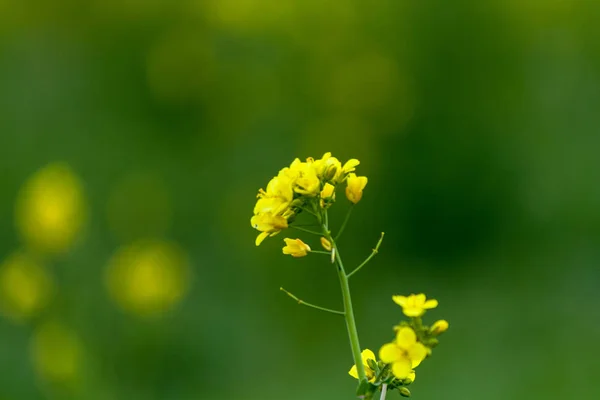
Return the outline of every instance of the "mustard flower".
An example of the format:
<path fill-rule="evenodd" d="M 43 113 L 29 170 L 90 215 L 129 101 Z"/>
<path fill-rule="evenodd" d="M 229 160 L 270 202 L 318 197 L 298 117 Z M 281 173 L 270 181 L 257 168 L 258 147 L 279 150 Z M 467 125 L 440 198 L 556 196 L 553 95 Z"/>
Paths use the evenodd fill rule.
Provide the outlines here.
<path fill-rule="evenodd" d="M 335 177 L 341 172 L 342 168 L 341 162 L 335 157 L 332 157 L 330 152 L 326 152 L 321 159 L 315 160 L 310 158 L 306 161 L 312 164 L 313 168 L 318 176 L 326 181 L 335 181 Z"/>
<path fill-rule="evenodd" d="M 300 239 L 294 239 L 286 238 L 284 239 L 286 246 L 282 248 L 283 254 L 287 254 L 291 255 L 296 258 L 303 257 L 307 255 L 307 253 L 311 251 L 310 247 Z"/>
<path fill-rule="evenodd" d="M 392 297 L 394 302 L 399 305 L 403 308 L 403 312 L 406 316 L 411 317 L 419 317 L 423 315 L 427 309 L 432 309 L 437 307 L 438 301 L 434 299 L 426 300 L 426 295 L 421 293 L 417 295 L 413 294 L 409 296 L 403 296 L 397 295 Z"/>
<path fill-rule="evenodd" d="M 359 202 L 362 198 L 363 190 L 367 184 L 369 178 L 362 176 L 358 177 L 353 173 L 349 173 L 347 179 L 346 195 L 348 200 L 355 204 Z"/>
<path fill-rule="evenodd" d="M 311 197 L 318 195 L 320 189 L 320 180 L 316 172 L 311 163 L 305 162 L 301 162 L 297 157 L 292 163 L 286 173 L 287 175 L 292 177 L 294 180 L 293 191 L 299 194 Z"/>
<path fill-rule="evenodd" d="M 435 335 L 435 336 L 439 335 L 449 329 L 449 323 L 445 320 L 438 320 L 431 326 L 430 330 L 431 334 Z"/>
<path fill-rule="evenodd" d="M 386 344 L 380 349 L 379 356 L 383 362 L 392 365 L 392 372 L 397 379 L 404 379 L 414 377 L 413 373 L 413 369 L 417 367 L 428 354 L 427 348 L 422 343 L 418 342 L 416 334 L 412 328 L 408 327 L 403 327 L 398 330 L 395 342 Z"/>
<path fill-rule="evenodd" d="M 251 219 L 251 224 L 253 227 L 261 232 L 257 237 L 255 243 L 258 247 L 267 236 L 274 236 L 282 230 L 288 227 L 288 221 L 283 217 L 278 215 L 274 215 L 269 212 L 254 215 Z"/>
<path fill-rule="evenodd" d="M 368 360 L 372 360 L 376 362 L 376 358 L 374 353 L 370 349 L 365 349 L 361 354 L 361 356 L 367 378 L 370 382 L 374 382 L 376 377 L 374 371 L 370 368 L 368 364 Z M 359 378 L 356 364 L 351 367 L 348 373 L 357 380 Z"/>

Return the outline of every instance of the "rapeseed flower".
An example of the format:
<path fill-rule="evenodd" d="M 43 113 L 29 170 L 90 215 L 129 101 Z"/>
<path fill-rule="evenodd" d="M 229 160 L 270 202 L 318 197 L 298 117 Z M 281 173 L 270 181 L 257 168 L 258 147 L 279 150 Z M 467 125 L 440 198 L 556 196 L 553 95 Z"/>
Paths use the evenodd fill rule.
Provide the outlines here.
<path fill-rule="evenodd" d="M 286 238 L 284 239 L 286 246 L 282 248 L 283 254 L 287 254 L 291 255 L 296 258 L 303 257 L 307 255 L 307 253 L 311 251 L 310 247 L 300 239 L 294 239 Z"/>
<path fill-rule="evenodd" d="M 269 181 L 266 190 L 260 189 L 257 196 L 258 199 L 254 207 L 251 225 L 260 232 L 255 241 L 258 247 L 266 237 L 275 235 L 289 226 L 298 214 L 305 210 L 314 214 L 318 208 L 326 208 L 334 202 L 336 185 L 347 180 L 360 162 L 353 158 L 343 164 L 329 153 L 325 153 L 322 158 L 316 160 L 310 157 L 304 162 L 297 158 L 287 167 L 280 170 L 278 174 Z M 355 194 L 354 198 L 362 196 L 362 190 L 366 184 L 366 177 L 361 177 L 357 179 L 359 194 Z"/>
<path fill-rule="evenodd" d="M 409 317 L 420 317 L 425 313 L 427 309 L 432 309 L 437 307 L 438 301 L 434 299 L 427 300 L 425 294 L 420 294 L 416 295 L 412 294 L 408 296 L 403 296 L 397 295 L 392 297 L 393 301 L 397 304 L 401 306 L 405 315 Z"/>
<path fill-rule="evenodd" d="M 392 365 L 392 372 L 396 378 L 401 379 L 410 378 L 415 379 L 412 373 L 413 369 L 417 367 L 428 354 L 427 348 L 421 343 L 417 341 L 417 337 L 415 332 L 412 328 L 404 326 L 400 328 L 397 333 L 395 341 L 384 345 L 380 350 L 379 355 L 381 360 L 385 363 Z"/>

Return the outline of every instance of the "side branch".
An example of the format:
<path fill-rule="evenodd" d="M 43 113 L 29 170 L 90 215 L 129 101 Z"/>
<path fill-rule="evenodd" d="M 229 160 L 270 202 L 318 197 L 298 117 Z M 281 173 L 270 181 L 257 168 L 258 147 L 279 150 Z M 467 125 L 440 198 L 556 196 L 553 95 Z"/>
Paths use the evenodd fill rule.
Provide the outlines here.
<path fill-rule="evenodd" d="M 345 314 L 344 312 L 330 309 L 322 307 L 309 303 L 306 302 L 300 299 L 291 293 L 285 290 L 284 288 L 280 287 L 280 290 L 287 294 L 290 297 L 295 300 L 298 304 L 313 308 L 318 310 L 323 311 L 334 314 L 344 316 Z"/>
<path fill-rule="evenodd" d="M 349 278 L 357 272 L 365 265 L 378 253 L 379 249 L 384 237 L 384 232 L 382 232 L 380 238 L 372 252 L 358 267 L 348 274 L 347 275 L 348 279 Z"/>

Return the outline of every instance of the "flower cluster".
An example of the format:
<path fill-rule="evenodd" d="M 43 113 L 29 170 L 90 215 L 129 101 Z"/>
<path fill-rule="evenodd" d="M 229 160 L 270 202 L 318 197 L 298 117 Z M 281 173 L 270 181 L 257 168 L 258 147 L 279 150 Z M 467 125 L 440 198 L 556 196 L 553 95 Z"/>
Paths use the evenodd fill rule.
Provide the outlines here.
<path fill-rule="evenodd" d="M 252 227 L 261 232 L 256 239 L 256 246 L 260 245 L 266 237 L 275 235 L 288 227 L 299 213 L 305 211 L 318 217 L 322 215 L 321 210 L 327 209 L 335 200 L 335 187 L 343 182 L 347 183 L 346 194 L 348 199 L 355 204 L 361 199 L 363 190 L 367 183 L 367 178 L 357 176 L 353 173 L 360 162 L 356 159 L 350 159 L 344 165 L 329 153 L 325 153 L 321 159 L 314 159 L 309 157 L 304 163 L 297 158 L 290 165 L 280 170 L 277 176 L 273 177 L 268 184 L 266 190 L 260 189 L 251 222 Z M 298 239 L 286 239 L 285 254 L 290 254 L 295 257 L 304 256 L 311 248 Z"/>
<path fill-rule="evenodd" d="M 402 396 L 409 397 L 410 393 L 407 387 L 416 379 L 415 368 L 419 366 L 423 360 L 432 354 L 432 350 L 438 343 L 437 337 L 448 329 L 449 325 L 447 321 L 441 320 L 434 323 L 431 327 L 423 325 L 421 318 L 427 310 L 437 307 L 438 301 L 433 299 L 427 300 L 424 294 L 412 294 L 408 296 L 393 296 L 393 301 L 402 307 L 403 313 L 411 319 L 407 321 L 402 321 L 399 325 L 394 327 L 395 337 L 393 341 L 382 346 L 379 352 L 380 361 L 377 361 L 373 352 L 367 349 L 362 352 L 362 359 L 373 393 L 380 386 L 385 384 L 389 390 L 398 389 Z M 357 379 L 356 366 L 353 366 L 348 373 Z"/>

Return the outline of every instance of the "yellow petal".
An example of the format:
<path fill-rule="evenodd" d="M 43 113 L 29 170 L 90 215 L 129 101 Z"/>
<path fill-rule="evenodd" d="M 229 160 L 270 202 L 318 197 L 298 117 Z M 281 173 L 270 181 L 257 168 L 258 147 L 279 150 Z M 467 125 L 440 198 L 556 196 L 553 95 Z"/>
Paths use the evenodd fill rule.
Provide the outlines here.
<path fill-rule="evenodd" d="M 261 232 L 257 237 L 255 242 L 256 246 L 259 246 L 262 242 L 269 234 L 268 232 Z"/>
<path fill-rule="evenodd" d="M 379 358 L 385 363 L 392 363 L 397 360 L 402 358 L 402 352 L 400 348 L 393 343 L 383 345 L 379 352 Z"/>
<path fill-rule="evenodd" d="M 408 379 L 413 383 L 416 378 L 416 374 L 414 370 L 413 369 L 407 378 Z"/>
<path fill-rule="evenodd" d="M 407 349 L 413 346 L 416 342 L 416 335 L 413 329 L 409 327 L 403 327 L 398 330 L 396 338 L 396 345 L 403 349 Z"/>
<path fill-rule="evenodd" d="M 356 379 L 358 379 L 358 377 L 357 368 L 355 364 L 349 371 L 349 375 L 350 375 Z"/>
<path fill-rule="evenodd" d="M 352 172 L 356 169 L 354 168 L 360 164 L 360 161 L 356 159 L 350 159 L 344 165 L 342 169 L 346 173 Z"/>
<path fill-rule="evenodd" d="M 373 352 L 369 349 L 365 349 L 361 354 L 362 360 L 364 365 L 368 366 L 368 364 L 367 360 L 371 359 L 372 360 L 376 361 L 376 358 Z"/>
<path fill-rule="evenodd" d="M 396 295 L 392 297 L 392 298 L 394 302 L 402 307 L 405 307 L 407 303 L 408 298 L 405 296 Z"/>
<path fill-rule="evenodd" d="M 438 301 L 434 299 L 429 299 L 431 300 L 428 300 L 424 303 L 423 308 L 428 309 L 436 308 L 438 305 Z"/>
<path fill-rule="evenodd" d="M 410 360 L 406 359 L 407 358 L 402 358 L 393 363 L 392 367 L 392 371 L 395 377 L 399 379 L 403 379 L 409 377 L 412 371 L 411 364 Z"/>
<path fill-rule="evenodd" d="M 416 343 L 408 349 L 408 354 L 412 362 L 412 368 L 416 368 L 428 354 L 428 348 L 421 343 Z"/>
<path fill-rule="evenodd" d="M 414 296 L 415 305 L 422 305 L 425 303 L 426 299 L 426 295 L 422 293 L 420 294 L 416 294 L 418 295 Z"/>

